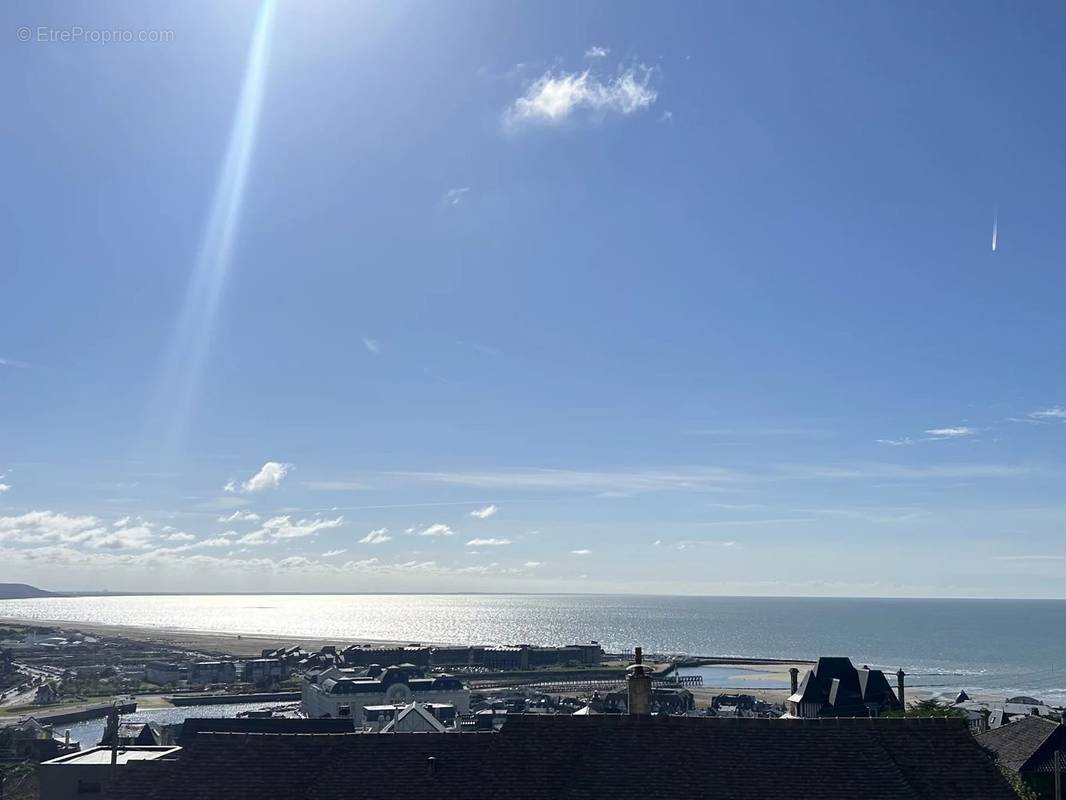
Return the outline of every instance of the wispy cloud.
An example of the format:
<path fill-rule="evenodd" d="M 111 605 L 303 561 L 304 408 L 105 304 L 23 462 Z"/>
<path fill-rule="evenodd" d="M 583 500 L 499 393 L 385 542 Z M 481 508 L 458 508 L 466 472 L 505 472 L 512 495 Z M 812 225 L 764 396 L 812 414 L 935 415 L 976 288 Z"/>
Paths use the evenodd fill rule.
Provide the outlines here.
<path fill-rule="evenodd" d="M 338 480 L 312 480 L 302 482 L 301 485 L 313 491 L 333 491 L 337 492 L 358 491 L 366 490 L 372 488 L 366 484 L 354 481 Z"/>
<path fill-rule="evenodd" d="M 707 547 L 730 548 L 735 547 L 737 543 L 732 540 L 683 540 L 678 542 L 677 547 L 678 550 L 683 550 L 695 547 Z"/>
<path fill-rule="evenodd" d="M 21 369 L 30 369 L 31 365 L 25 362 L 14 359 L 0 357 L 0 367 L 7 367 Z"/>
<path fill-rule="evenodd" d="M 752 437 L 767 438 L 825 438 L 833 435 L 833 431 L 817 427 L 795 426 L 770 426 L 761 427 L 730 427 L 696 428 L 685 431 L 685 435 L 720 438 L 748 438 Z"/>
<path fill-rule="evenodd" d="M 746 480 L 746 476 L 729 469 L 711 467 L 702 469 L 689 469 L 674 471 L 657 470 L 605 472 L 558 469 L 511 470 L 493 472 L 412 472 L 395 474 L 427 481 L 487 488 L 526 489 L 549 489 L 603 492 L 625 492 L 716 489 L 716 483 Z"/>
<path fill-rule="evenodd" d="M 798 480 L 930 480 L 934 479 L 953 480 L 1010 478 L 1032 474 L 1033 470 L 1029 467 L 1005 464 L 935 464 L 919 466 L 879 463 L 857 463 L 836 465 L 804 464 L 790 465 L 784 468 L 785 474 Z"/>
<path fill-rule="evenodd" d="M 512 104 L 505 113 L 505 123 L 512 127 L 528 124 L 560 124 L 580 112 L 596 115 L 614 114 L 628 115 L 649 107 L 657 98 L 657 93 L 651 84 L 654 71 L 649 67 L 639 65 L 628 68 L 612 78 L 602 80 L 590 71 L 553 73 L 549 71 L 528 87 L 526 93 Z"/>
<path fill-rule="evenodd" d="M 470 516 L 480 519 L 487 519 L 497 514 L 498 510 L 497 505 L 491 504 L 482 508 L 471 511 Z"/>
<path fill-rule="evenodd" d="M 243 536 L 237 541 L 241 544 L 258 545 L 273 543 L 278 541 L 312 536 L 322 530 L 339 527 L 343 521 L 343 517 L 303 519 L 294 521 L 287 515 L 273 517 L 265 521 L 259 529 Z"/>
<path fill-rule="evenodd" d="M 379 529 L 371 530 L 366 536 L 359 540 L 359 544 L 368 544 L 372 545 L 381 544 L 389 541 L 393 538 L 388 533 L 388 528 L 381 528 Z"/>
<path fill-rule="evenodd" d="M 256 474 L 246 481 L 240 484 L 233 480 L 228 481 L 223 488 L 226 492 L 233 493 L 240 491 L 252 493 L 278 488 L 282 481 L 293 467 L 293 464 L 273 461 L 267 461 Z"/>
<path fill-rule="evenodd" d="M 601 46 L 593 46 L 586 50 L 584 56 L 589 59 L 605 58 L 610 52 L 610 48 Z"/>
<path fill-rule="evenodd" d="M 260 516 L 253 512 L 245 512 L 238 510 L 231 514 L 218 517 L 218 521 L 224 523 L 240 522 L 241 521 L 255 522 L 260 520 Z"/>
<path fill-rule="evenodd" d="M 380 344 L 378 340 L 372 338 L 364 337 L 362 340 L 365 349 L 372 354 L 379 355 L 381 351 Z"/>
<path fill-rule="evenodd" d="M 585 548 L 580 549 L 575 549 L 570 551 L 571 554 L 578 555 L 587 555 L 591 554 L 592 550 Z"/>
<path fill-rule="evenodd" d="M 994 557 L 995 560 L 1006 561 L 1029 561 L 1040 562 L 1049 561 L 1053 562 L 1066 561 L 1066 554 L 1034 554 L 1030 555 L 1016 555 L 998 556 Z"/>
<path fill-rule="evenodd" d="M 322 553 L 321 556 L 323 558 L 331 558 L 342 554 L 348 551 L 342 548 L 342 549 L 329 550 Z"/>
<path fill-rule="evenodd" d="M 979 429 L 968 426 L 955 426 L 951 427 L 928 429 L 924 432 L 933 440 L 943 440 L 958 439 L 972 436 L 978 433 Z"/>
<path fill-rule="evenodd" d="M 753 527 L 766 526 L 778 524 L 800 524 L 814 522 L 814 518 L 804 517 L 780 518 L 746 519 L 723 520 L 697 523 L 695 524 L 701 527 L 719 528 L 740 527 Z"/>
<path fill-rule="evenodd" d="M 1058 406 L 1047 408 L 1029 413 L 1027 416 L 1032 419 L 1040 421 L 1053 421 L 1066 422 L 1066 407 Z"/>
<path fill-rule="evenodd" d="M 512 544 L 512 540 L 504 538 L 475 538 L 466 542 L 466 546 L 504 546 Z"/>
<path fill-rule="evenodd" d="M 458 205 L 463 200 L 465 195 L 471 190 L 471 187 L 460 187 L 449 189 L 446 193 L 444 199 L 445 203 L 452 206 Z"/>
<path fill-rule="evenodd" d="M 928 512 L 919 509 L 907 508 L 892 508 L 886 509 L 872 508 L 816 508 L 807 510 L 814 514 L 856 519 L 877 524 L 904 523 L 912 522 L 927 516 Z"/>
<path fill-rule="evenodd" d="M 446 536 L 450 536 L 454 535 L 454 531 L 446 524 L 439 523 L 433 524 L 418 532 L 419 536 L 427 537 Z"/>
<path fill-rule="evenodd" d="M 909 446 L 914 444 L 914 440 L 910 437 L 904 437 L 899 439 L 877 439 L 876 442 L 882 444 L 893 446 Z"/>

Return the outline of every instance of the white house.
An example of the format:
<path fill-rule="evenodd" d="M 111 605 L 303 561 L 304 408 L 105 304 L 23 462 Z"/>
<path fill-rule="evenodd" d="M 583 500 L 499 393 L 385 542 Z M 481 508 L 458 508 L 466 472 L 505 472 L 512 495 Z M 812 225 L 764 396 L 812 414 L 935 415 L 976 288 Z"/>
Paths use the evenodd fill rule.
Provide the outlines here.
<path fill-rule="evenodd" d="M 459 679 L 448 675 L 425 677 L 422 669 L 406 664 L 384 668 L 374 665 L 364 670 L 331 668 L 318 673 L 309 673 L 304 676 L 302 688 L 302 709 L 309 718 L 327 718 L 350 717 L 357 728 L 363 725 L 365 706 L 410 704 L 414 702 L 448 704 L 454 705 L 459 714 L 468 714 L 470 692 Z"/>

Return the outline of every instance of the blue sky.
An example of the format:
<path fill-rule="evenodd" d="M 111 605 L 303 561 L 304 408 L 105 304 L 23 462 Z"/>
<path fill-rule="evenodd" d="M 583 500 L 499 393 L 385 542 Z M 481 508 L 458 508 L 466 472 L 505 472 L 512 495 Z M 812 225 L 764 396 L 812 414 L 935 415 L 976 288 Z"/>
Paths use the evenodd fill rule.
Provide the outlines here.
<path fill-rule="evenodd" d="M 1066 386 L 1064 126 L 1066 10 L 1057 4 L 943 3 L 361 3 L 93 4 L 34 2 L 2 7 L 5 136 L 0 345 L 0 578 L 58 589 L 300 591 L 626 591 L 740 594 L 1066 596 Z"/>

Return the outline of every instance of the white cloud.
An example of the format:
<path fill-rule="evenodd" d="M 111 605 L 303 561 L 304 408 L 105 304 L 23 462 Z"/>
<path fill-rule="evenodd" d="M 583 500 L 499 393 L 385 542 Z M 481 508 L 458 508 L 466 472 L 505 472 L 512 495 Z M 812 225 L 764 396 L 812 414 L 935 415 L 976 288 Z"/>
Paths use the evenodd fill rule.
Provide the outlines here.
<path fill-rule="evenodd" d="M 342 575 L 355 572 L 370 574 L 405 574 L 416 573 L 441 575 L 490 574 L 518 574 L 521 570 L 516 567 L 503 567 L 496 563 L 471 569 L 444 566 L 432 561 L 412 560 L 400 563 L 385 563 L 375 558 L 348 561 L 340 565 L 301 556 L 292 556 L 276 560 L 264 557 L 240 557 L 232 551 L 221 555 L 197 552 L 197 545 L 171 548 L 125 550 L 112 547 L 88 550 L 77 549 L 68 545 L 47 545 L 22 549 L 0 548 L 0 557 L 7 562 L 96 569 L 105 575 L 116 570 L 134 570 L 149 571 L 162 568 L 187 570 L 198 575 L 210 571 L 222 576 L 231 576 L 237 572 L 256 574 L 293 570 L 322 575 Z M 208 545 L 212 551 L 222 550 L 223 545 Z M 109 529 L 103 528 L 104 535 L 110 535 Z M 529 562 L 528 567 L 538 562 Z"/>
<path fill-rule="evenodd" d="M 268 461 L 261 468 L 257 474 L 243 484 L 243 489 L 248 492 L 257 492 L 269 489 L 277 489 L 292 467 L 291 464 L 273 461 Z"/>
<path fill-rule="evenodd" d="M 295 556 L 282 559 L 277 562 L 277 567 L 281 569 L 299 569 L 314 568 L 318 566 L 317 562 L 313 562 L 305 557 Z"/>
<path fill-rule="evenodd" d="M 32 511 L 19 516 L 0 517 L 0 541 L 14 541 L 22 543 L 80 543 L 96 537 L 108 534 L 109 530 L 94 516 L 71 516 L 61 513 L 46 511 Z"/>
<path fill-rule="evenodd" d="M 1061 421 L 1066 422 L 1066 407 L 1057 406 L 1031 412 L 1027 416 L 1035 420 L 1048 421 Z"/>
<path fill-rule="evenodd" d="M 375 557 L 373 558 L 358 560 L 352 560 L 347 562 L 343 565 L 343 569 L 348 570 L 356 570 L 368 568 L 379 564 L 379 559 Z"/>
<path fill-rule="evenodd" d="M 1 494 L 10 490 L 11 486 L 8 484 L 0 482 L 0 494 Z"/>
<path fill-rule="evenodd" d="M 194 535 L 183 532 L 177 532 L 161 537 L 167 541 L 184 542 L 192 541 L 196 538 Z"/>
<path fill-rule="evenodd" d="M 87 539 L 84 543 L 89 547 L 95 549 L 121 550 L 128 549 L 144 549 L 149 547 L 152 537 L 150 527 L 146 525 L 138 525 L 138 526 L 121 528 L 105 534 Z"/>
<path fill-rule="evenodd" d="M 142 522 L 131 527 L 129 517 L 119 520 L 116 526 L 109 527 L 93 516 L 74 516 L 48 511 L 34 511 L 18 516 L 0 517 L 0 541 L 10 541 L 22 544 L 45 545 L 79 545 L 95 550 L 147 549 L 153 536 L 150 524 Z"/>
<path fill-rule="evenodd" d="M 662 113 L 658 121 L 665 123 L 669 123 L 673 121 L 673 111 L 667 110 Z"/>
<path fill-rule="evenodd" d="M 592 551 L 589 549 L 575 549 L 570 551 L 571 554 L 578 555 L 586 555 L 591 554 Z"/>
<path fill-rule="evenodd" d="M 125 516 L 116 521 L 112 523 L 113 527 L 124 527 L 128 525 L 131 520 L 131 516 Z"/>
<path fill-rule="evenodd" d="M 429 526 L 418 532 L 419 536 L 435 537 L 436 536 L 449 536 L 454 535 L 454 531 L 446 524 L 437 523 Z"/>
<path fill-rule="evenodd" d="M 267 461 L 258 472 L 249 479 L 239 484 L 234 480 L 230 480 L 222 487 L 226 493 L 235 493 L 239 492 L 252 493 L 264 491 L 268 489 L 277 489 L 282 481 L 293 467 L 292 464 L 274 461 Z"/>
<path fill-rule="evenodd" d="M 659 546 L 662 544 L 662 540 L 660 539 L 658 539 L 653 542 L 654 547 L 655 546 Z"/>
<path fill-rule="evenodd" d="M 599 46 L 591 46 L 585 53 L 585 58 L 593 59 L 606 57 L 610 53 L 610 48 Z"/>
<path fill-rule="evenodd" d="M 475 538 L 470 540 L 465 544 L 468 546 L 503 546 L 512 544 L 511 539 L 501 538 Z"/>
<path fill-rule="evenodd" d="M 726 541 L 718 540 L 682 540 L 677 545 L 677 550 L 684 550 L 693 547 L 703 546 L 729 548 L 736 546 L 737 542 L 730 540 Z"/>
<path fill-rule="evenodd" d="M 391 536 L 387 535 L 387 528 L 381 528 L 379 529 L 371 530 L 366 536 L 359 540 L 359 544 L 369 544 L 373 545 L 380 544 L 392 540 Z"/>
<path fill-rule="evenodd" d="M 933 479 L 956 480 L 1009 478 L 1022 476 L 1033 472 L 1031 468 L 1011 465 L 995 464 L 935 464 L 924 466 L 914 466 L 880 463 L 857 463 L 836 465 L 802 464 L 787 465 L 786 476 L 799 480 L 929 480 Z"/>
<path fill-rule="evenodd" d="M 497 506 L 491 504 L 482 508 L 471 511 L 470 516 L 481 519 L 486 519 L 495 515 L 498 511 Z"/>
<path fill-rule="evenodd" d="M 362 340 L 364 346 L 367 351 L 375 355 L 380 355 L 380 344 L 378 340 L 372 338 L 364 337 Z"/>
<path fill-rule="evenodd" d="M 528 561 L 523 565 L 528 568 L 535 568 L 541 566 L 542 562 L 536 561 Z"/>
<path fill-rule="evenodd" d="M 305 519 L 293 522 L 289 516 L 276 516 L 265 521 L 259 529 L 243 536 L 237 541 L 241 544 L 257 545 L 270 543 L 288 539 L 308 537 L 313 535 L 322 530 L 335 528 L 341 525 L 343 518 L 339 516 L 334 519 L 325 519 L 321 518 Z"/>
<path fill-rule="evenodd" d="M 238 510 L 227 516 L 222 516 L 218 517 L 218 522 L 227 523 L 243 521 L 247 521 L 252 522 L 260 520 L 260 516 L 253 512 L 243 512 Z"/>
<path fill-rule="evenodd" d="M 979 432 L 976 428 L 965 426 L 950 427 L 931 429 L 924 431 L 931 439 L 936 440 L 956 439 L 971 436 Z"/>
<path fill-rule="evenodd" d="M 334 550 L 330 550 L 322 553 L 321 558 L 329 558 L 338 556 L 348 551 L 345 549 L 336 549 Z"/>
<path fill-rule="evenodd" d="M 226 534 L 201 540 L 188 547 L 193 548 L 201 548 L 228 547 L 234 545 L 235 541 L 233 532 L 227 532 Z"/>
<path fill-rule="evenodd" d="M 460 187 L 449 189 L 447 192 L 444 199 L 446 204 L 454 206 L 459 204 L 463 199 L 465 194 L 470 191 L 470 187 Z"/>
<path fill-rule="evenodd" d="M 651 86 L 653 70 L 640 64 L 625 70 L 612 79 L 602 81 L 590 71 L 554 74 L 549 71 L 531 85 L 523 96 L 517 99 L 506 111 L 505 120 L 508 125 L 516 126 L 528 123 L 557 124 L 564 122 L 576 112 L 583 111 L 600 115 L 610 113 L 627 115 L 648 107 L 657 100 L 657 92 Z"/>
<path fill-rule="evenodd" d="M 884 444 L 892 446 L 909 446 L 914 444 L 914 440 L 909 437 L 905 437 L 898 439 L 877 439 L 876 442 L 880 444 Z"/>

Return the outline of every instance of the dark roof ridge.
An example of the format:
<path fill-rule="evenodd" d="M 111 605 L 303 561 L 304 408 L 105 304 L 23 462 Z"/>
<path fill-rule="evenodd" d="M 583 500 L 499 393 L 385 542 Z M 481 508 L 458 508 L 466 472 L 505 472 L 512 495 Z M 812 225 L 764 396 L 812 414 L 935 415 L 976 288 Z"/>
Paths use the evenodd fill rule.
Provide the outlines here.
<path fill-rule="evenodd" d="M 892 717 L 829 717 L 784 719 L 773 718 L 719 717 L 681 717 L 670 715 L 656 715 L 647 717 L 619 714 L 586 716 L 587 722 L 578 724 L 601 725 L 696 725 L 745 726 L 751 727 L 783 725 L 817 727 L 886 727 L 890 726 L 968 728 L 968 722 L 965 718 L 945 717 L 912 718 Z M 508 724 L 514 726 L 536 724 L 548 725 L 561 724 L 558 720 L 570 718 L 564 715 L 508 714 Z"/>

